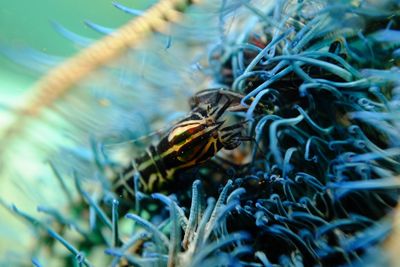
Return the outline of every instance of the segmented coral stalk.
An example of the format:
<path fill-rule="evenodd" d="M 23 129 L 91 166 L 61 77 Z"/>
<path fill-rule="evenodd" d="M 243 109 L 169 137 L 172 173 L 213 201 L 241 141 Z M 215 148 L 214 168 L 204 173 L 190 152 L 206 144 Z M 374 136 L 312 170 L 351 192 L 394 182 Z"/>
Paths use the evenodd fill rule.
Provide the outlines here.
<path fill-rule="evenodd" d="M 110 63 L 131 48 L 140 43 L 150 34 L 156 32 L 165 32 L 169 26 L 170 23 L 178 21 L 182 15 L 181 13 L 190 5 L 200 0 L 161 0 L 138 17 L 133 19 L 129 22 L 115 31 L 90 45 L 82 50 L 75 56 L 68 59 L 57 67 L 53 68 L 28 91 L 28 97 L 24 104 L 17 111 L 17 118 L 9 127 L 2 136 L 3 140 L 18 132 L 25 120 L 25 116 L 33 116 L 38 114 L 42 109 L 51 105 L 56 101 L 63 97 L 65 93 L 91 74 L 95 70 Z"/>

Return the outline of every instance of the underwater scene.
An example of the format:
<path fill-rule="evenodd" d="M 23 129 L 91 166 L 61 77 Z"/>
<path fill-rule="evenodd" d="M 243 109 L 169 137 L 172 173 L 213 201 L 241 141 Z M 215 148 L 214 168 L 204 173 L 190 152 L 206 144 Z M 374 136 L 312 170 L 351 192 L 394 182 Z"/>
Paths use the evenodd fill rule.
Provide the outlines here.
<path fill-rule="evenodd" d="M 24 3 L 3 1 L 0 12 L 0 266 L 166 266 L 171 267 L 202 266 L 297 266 L 400 266 L 400 215 L 398 205 L 400 193 L 400 0 L 244 0 L 72 1 L 41 0 Z"/>

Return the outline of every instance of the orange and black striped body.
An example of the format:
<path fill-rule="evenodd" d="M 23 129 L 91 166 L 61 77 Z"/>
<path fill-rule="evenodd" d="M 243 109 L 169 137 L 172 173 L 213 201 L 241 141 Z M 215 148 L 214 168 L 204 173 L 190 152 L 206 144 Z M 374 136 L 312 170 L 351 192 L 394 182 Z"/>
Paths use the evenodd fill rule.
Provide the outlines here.
<path fill-rule="evenodd" d="M 136 168 L 132 167 L 125 171 L 123 177 L 117 181 L 115 192 L 122 196 L 126 194 L 124 190 L 133 194 L 133 174 L 136 170 L 140 175 L 139 190 L 144 193 L 161 192 L 169 191 L 168 186 L 172 183 L 176 182 L 175 177 L 181 172 L 205 162 L 210 159 L 219 151 L 223 148 L 230 149 L 236 148 L 241 143 L 241 133 L 242 123 L 229 126 L 223 127 L 224 122 L 221 118 L 224 112 L 232 106 L 233 101 L 221 94 L 221 96 L 214 99 L 212 103 L 195 108 L 188 116 L 174 125 L 161 139 L 156 145 L 152 145 L 147 149 L 145 154 L 133 161 Z M 223 97 L 227 99 L 222 105 L 220 102 Z"/>
<path fill-rule="evenodd" d="M 114 191 L 123 198 L 131 198 L 134 194 L 134 186 L 133 177 L 135 172 L 139 173 L 140 179 L 138 190 L 145 193 L 162 192 L 171 192 L 171 188 L 177 187 L 177 181 L 176 177 L 183 171 L 190 169 L 209 160 L 214 156 L 223 148 L 230 150 L 236 148 L 242 141 L 247 139 L 241 135 L 241 131 L 243 122 L 225 127 L 223 127 L 224 121 L 221 116 L 226 112 L 230 110 L 234 111 L 241 110 L 240 101 L 240 95 L 228 92 L 224 90 L 205 90 L 197 94 L 192 100 L 192 112 L 185 118 L 177 123 L 162 137 L 158 143 L 147 148 L 145 154 L 135 159 L 133 165 L 124 171 L 122 177 L 115 182 L 114 187 Z"/>
<path fill-rule="evenodd" d="M 165 190 L 163 186 L 174 180 L 175 175 L 181 171 L 191 168 L 208 160 L 216 154 L 223 146 L 218 133 L 218 129 L 223 123 L 211 124 L 207 124 L 206 118 L 199 118 L 197 114 L 192 114 L 191 116 L 174 126 L 161 140 L 156 146 L 150 146 L 144 156 L 136 160 L 137 168 L 141 176 L 141 189 L 145 192 L 157 192 Z"/>

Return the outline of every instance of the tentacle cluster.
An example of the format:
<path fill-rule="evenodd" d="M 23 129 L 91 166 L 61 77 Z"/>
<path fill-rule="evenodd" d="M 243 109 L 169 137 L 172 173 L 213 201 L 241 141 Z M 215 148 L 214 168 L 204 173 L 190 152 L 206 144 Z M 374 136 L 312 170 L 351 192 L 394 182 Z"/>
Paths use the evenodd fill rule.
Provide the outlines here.
<path fill-rule="evenodd" d="M 244 4 L 260 21 L 255 24 L 250 20 L 239 25 L 240 31 L 233 30 L 226 35 L 227 41 L 216 46 L 210 53 L 209 57 L 215 70 L 215 79 L 224 86 L 246 95 L 242 100 L 242 105 L 249 107 L 245 115 L 253 124 L 252 129 L 257 143 L 254 147 L 252 164 L 235 182 L 238 186 L 254 188 L 241 200 L 244 205 L 230 223 L 233 229 L 251 229 L 258 258 L 269 264 L 292 265 L 303 264 L 307 266 L 318 264 L 326 265 L 349 264 L 360 259 L 370 246 L 384 239 L 390 228 L 385 218 L 397 203 L 399 182 L 399 156 L 397 147 L 399 138 L 398 117 L 386 115 L 397 113 L 398 63 L 394 54 L 399 45 L 389 41 L 389 32 L 397 33 L 400 26 L 398 4 L 392 3 L 378 6 L 371 4 L 350 4 L 331 5 L 322 1 L 278 1 L 272 7 Z M 273 114 L 254 111 L 260 104 L 273 106 Z"/>

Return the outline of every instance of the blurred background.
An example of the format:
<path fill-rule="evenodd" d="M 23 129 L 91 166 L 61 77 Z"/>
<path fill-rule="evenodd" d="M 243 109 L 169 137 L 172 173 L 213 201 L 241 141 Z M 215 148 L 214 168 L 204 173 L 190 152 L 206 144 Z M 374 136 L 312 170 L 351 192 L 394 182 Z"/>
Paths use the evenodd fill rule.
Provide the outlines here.
<path fill-rule="evenodd" d="M 56 1 L 48 0 L 26 1 L 12 1 L 0 0 L 0 46 L 1 50 L 0 57 L 0 131 L 11 121 L 9 109 L 18 104 L 23 94 L 43 75 L 39 72 L 34 72 L 13 61 L 17 59 L 24 60 L 24 52 L 33 49 L 51 55 L 67 58 L 73 56 L 78 50 L 72 43 L 64 38 L 54 27 L 55 22 L 73 32 L 94 39 L 102 37 L 86 25 L 85 20 L 112 28 L 117 28 L 132 19 L 132 15 L 126 14 L 114 7 L 111 0 L 62 0 Z M 10 258 L 19 258 L 12 254 L 19 250 L 22 252 L 31 245 L 25 238 L 30 236 L 28 227 L 8 211 L 1 207 L 0 212 L 1 219 L 0 228 L 0 255 Z M 19 194 L 25 192 L 12 185 L 19 184 L 13 177 L 14 181 L 3 175 L 0 179 L 0 193 L 1 199 L 9 203 L 16 203 L 20 208 L 24 208 L 22 202 L 18 203 Z M 139 1 L 120 1 L 121 4 L 137 9 L 147 9 L 154 1 L 143 0 Z M 42 170 L 34 163 L 20 162 L 19 166 L 24 169 L 26 173 L 41 173 L 45 176 Z M 2 263 L 3 256 L 0 260 L 0 266 L 9 266 L 9 262 Z M 12 61 L 9 55 L 16 56 Z M 49 192 L 53 188 L 47 188 Z M 15 54 L 17 50 L 19 54 Z"/>
<path fill-rule="evenodd" d="M 192 70 L 191 65 L 193 58 L 191 53 L 193 41 L 189 50 L 186 41 L 189 37 L 174 39 L 172 46 L 167 48 L 168 36 L 160 34 L 149 34 L 148 38 L 140 39 L 138 44 L 118 55 L 114 61 L 92 72 L 64 95 L 60 100 L 38 116 L 28 116 L 22 127 L 7 138 L 0 138 L 0 219 L 0 266 L 30 266 L 28 251 L 38 249 L 32 237 L 37 235 L 31 226 L 1 206 L 9 207 L 12 203 L 21 210 L 38 218 L 44 219 L 43 213 L 37 211 L 38 205 L 58 207 L 61 212 L 65 207 L 65 195 L 61 194 L 59 184 L 50 167 L 49 160 L 62 170 L 67 186 L 73 186 L 72 169 L 89 170 L 93 164 L 93 153 L 89 139 L 96 135 L 94 139 L 106 136 L 118 143 L 122 140 L 134 140 L 164 126 L 151 124 L 169 116 L 173 120 L 188 108 L 187 99 L 196 90 L 196 86 L 190 86 L 199 70 Z M 104 36 L 91 28 L 86 23 L 93 23 L 112 29 L 117 29 L 136 17 L 116 8 L 111 0 L 72 0 L 53 1 L 49 0 L 29 1 L 0 1 L 0 136 L 3 136 L 11 123 L 15 121 L 16 109 L 27 103 L 26 94 L 31 91 L 37 81 L 54 66 L 77 54 L 83 47 L 75 44 L 59 32 L 68 30 L 67 34 L 78 35 L 86 41 L 94 42 Z M 158 1 L 125 1 L 117 2 L 132 9 L 145 11 Z M 208 39 L 195 32 L 194 39 Z M 93 172 L 87 172 L 85 178 L 94 178 Z M 174 36 L 180 29 L 171 29 L 170 35 Z M 214 38 L 213 32 L 206 28 L 206 33 Z"/>
<path fill-rule="evenodd" d="M 121 26 L 132 18 L 132 15 L 126 14 L 113 7 L 111 0 L 64 0 L 56 1 L 48 0 L 26 1 L 12 1 L 0 0 L 0 46 L 8 46 L 16 48 L 33 48 L 47 54 L 68 57 L 73 55 L 77 51 L 71 42 L 67 40 L 56 31 L 53 22 L 57 23 L 78 34 L 95 39 L 102 37 L 85 25 L 85 20 L 112 28 Z M 15 64 L 2 55 L 0 55 L 0 92 L 2 96 L 0 103 L 4 105 L 19 95 L 31 85 L 36 80 L 41 76 L 23 69 L 20 65 Z M 120 3 L 133 8 L 140 9 L 147 9 L 154 1 L 145 0 L 137 1 L 122 1 Z M 3 115 L 0 122 L 4 121 Z M 3 98 L 7 96 L 11 98 Z"/>

